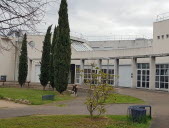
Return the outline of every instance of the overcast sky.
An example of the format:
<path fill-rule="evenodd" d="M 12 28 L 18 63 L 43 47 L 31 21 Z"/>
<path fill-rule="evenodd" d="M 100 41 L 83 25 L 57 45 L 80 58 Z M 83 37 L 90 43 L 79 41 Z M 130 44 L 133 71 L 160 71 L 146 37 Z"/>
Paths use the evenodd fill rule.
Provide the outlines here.
<path fill-rule="evenodd" d="M 155 21 L 158 14 L 169 12 L 169 0 L 68 0 L 69 17 L 69 21 L 71 30 L 71 32 L 76 33 L 82 34 L 86 36 L 101 36 L 122 35 L 144 35 L 150 37 L 152 36 L 153 30 L 153 22 Z M 44 19 L 44 23 L 41 24 L 39 28 L 42 31 L 47 28 L 48 25 L 53 24 L 57 24 L 58 18 L 58 14 L 59 4 L 60 2 L 56 3 L 52 3 L 52 4 L 48 6 L 46 17 Z"/>

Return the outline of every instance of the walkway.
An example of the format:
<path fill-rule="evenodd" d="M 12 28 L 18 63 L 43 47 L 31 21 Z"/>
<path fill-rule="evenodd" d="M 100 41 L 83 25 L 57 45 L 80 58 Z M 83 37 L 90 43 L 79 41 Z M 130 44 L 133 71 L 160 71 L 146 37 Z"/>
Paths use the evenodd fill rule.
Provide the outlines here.
<path fill-rule="evenodd" d="M 84 104 L 85 98 L 84 96 L 76 98 L 72 101 L 67 101 L 56 103 L 49 104 L 47 105 L 35 106 L 19 105 L 19 107 L 15 106 L 13 107 L 0 107 L 0 111 L 0 118 L 5 118 L 21 116 L 34 115 L 68 115 L 66 114 L 73 115 L 87 115 L 88 113 Z M 152 127 L 150 128 L 168 128 L 169 126 L 169 94 L 164 92 L 155 92 L 137 89 L 127 89 L 121 88 L 117 90 L 119 93 L 133 96 L 139 98 L 140 98 L 147 102 L 145 103 L 151 105 L 153 109 L 153 118 Z M 127 108 L 132 104 L 112 104 L 106 106 L 107 110 L 106 114 L 113 115 L 126 115 L 127 113 Z M 4 102 L 5 101 L 0 101 L 0 106 L 1 106 L 2 102 Z"/>

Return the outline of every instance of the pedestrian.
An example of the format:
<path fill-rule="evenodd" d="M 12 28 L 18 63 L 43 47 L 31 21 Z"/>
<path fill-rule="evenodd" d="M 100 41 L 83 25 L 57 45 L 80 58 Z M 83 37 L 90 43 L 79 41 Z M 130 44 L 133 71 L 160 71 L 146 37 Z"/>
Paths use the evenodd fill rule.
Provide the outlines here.
<path fill-rule="evenodd" d="M 76 95 L 74 96 L 77 96 L 77 91 L 78 89 L 76 84 L 74 85 L 73 86 L 72 92 Z"/>

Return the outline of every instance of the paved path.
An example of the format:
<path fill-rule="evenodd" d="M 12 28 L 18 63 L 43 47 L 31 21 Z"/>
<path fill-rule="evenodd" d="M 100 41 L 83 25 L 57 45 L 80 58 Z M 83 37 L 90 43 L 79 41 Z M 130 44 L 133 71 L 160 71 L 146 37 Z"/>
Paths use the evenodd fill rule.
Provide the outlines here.
<path fill-rule="evenodd" d="M 21 116 L 34 115 L 50 115 L 62 115 L 66 114 L 73 115 L 84 115 L 88 114 L 88 112 L 84 104 L 85 99 L 84 95 L 80 96 L 72 101 L 67 101 L 56 103 L 49 104 L 47 105 L 35 106 L 19 105 L 19 108 L 17 105 L 13 105 L 16 107 L 11 107 L 9 104 L 5 107 L 0 108 L 0 118 L 5 118 Z M 145 103 L 152 106 L 153 110 L 153 120 L 151 128 L 169 128 L 169 93 L 161 92 L 153 92 L 144 90 L 132 89 L 126 89 L 122 88 L 117 90 L 119 93 L 129 95 L 143 99 L 143 100 L 147 102 Z M 112 115 L 126 115 L 128 106 L 131 106 L 131 104 L 113 104 L 111 105 L 106 105 L 107 111 L 106 115 L 107 114 Z M 2 103 L 3 102 L 5 101 L 0 101 L 0 107 Z"/>
<path fill-rule="evenodd" d="M 50 104 L 46 105 L 36 106 L 23 106 L 18 108 L 16 107 L 10 108 L 6 108 L 0 109 L 0 118 L 18 117 L 19 116 L 37 115 L 87 115 L 89 114 L 87 110 L 85 104 L 84 106 L 85 98 L 86 97 L 79 97 L 71 101 L 67 101 L 55 103 Z M 113 115 L 126 115 L 127 111 L 126 111 L 128 107 L 131 104 L 120 104 L 122 105 L 117 104 L 113 104 L 111 105 L 107 105 L 106 107 L 107 111 L 106 114 Z M 0 102 L 1 104 L 1 100 Z"/>

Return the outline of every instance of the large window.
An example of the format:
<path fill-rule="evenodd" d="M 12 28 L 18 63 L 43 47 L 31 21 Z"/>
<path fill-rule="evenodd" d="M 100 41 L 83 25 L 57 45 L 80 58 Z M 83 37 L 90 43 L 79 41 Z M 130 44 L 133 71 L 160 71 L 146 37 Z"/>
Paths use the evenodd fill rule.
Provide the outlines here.
<path fill-rule="evenodd" d="M 90 80 L 94 80 L 92 82 L 92 84 L 97 84 L 97 78 L 95 78 L 93 74 L 96 74 L 97 72 L 97 70 L 95 69 L 84 69 L 84 82 L 87 83 L 92 81 Z M 93 77 L 93 78 L 92 79 L 92 77 Z"/>
<path fill-rule="evenodd" d="M 137 87 L 140 88 L 149 88 L 149 77 L 150 73 L 149 68 L 149 64 L 138 64 L 137 67 Z"/>
<path fill-rule="evenodd" d="M 113 85 L 114 83 L 114 69 L 102 69 L 102 72 L 106 73 L 107 75 L 108 73 L 108 84 Z"/>
<path fill-rule="evenodd" d="M 156 65 L 156 83 L 155 87 L 158 89 L 168 89 L 169 75 L 169 65 L 167 64 L 159 64 L 161 65 Z"/>
<path fill-rule="evenodd" d="M 98 72 L 97 69 L 92 69 L 91 66 L 86 66 L 84 70 L 84 82 L 88 82 L 92 80 L 92 74 L 97 74 L 96 73 Z M 107 74 L 108 73 L 109 74 L 108 77 L 108 82 L 107 83 L 111 85 L 115 84 L 114 83 L 114 69 L 108 69 L 104 68 L 103 70 L 102 68 L 102 72 L 103 72 Z M 80 65 L 76 65 L 76 76 L 75 81 L 76 83 L 80 83 L 81 76 L 79 75 L 81 74 L 80 71 Z M 98 78 L 95 78 L 94 75 L 93 75 L 93 79 L 92 84 L 97 84 Z"/>

